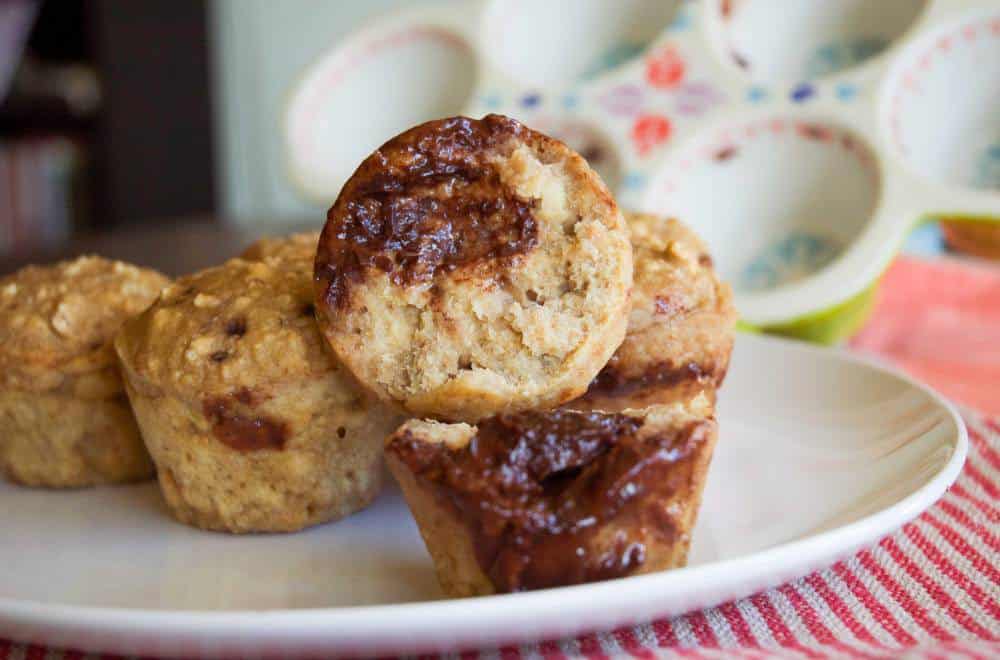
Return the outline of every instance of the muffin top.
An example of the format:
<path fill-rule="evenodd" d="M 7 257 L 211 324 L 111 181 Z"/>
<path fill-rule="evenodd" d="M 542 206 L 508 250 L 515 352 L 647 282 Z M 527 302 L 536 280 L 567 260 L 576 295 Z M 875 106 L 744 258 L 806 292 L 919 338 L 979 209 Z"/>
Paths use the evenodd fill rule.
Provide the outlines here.
<path fill-rule="evenodd" d="M 156 271 L 94 256 L 81 257 L 47 266 L 29 266 L 0 280 L 0 368 L 4 382 L 11 386 L 37 391 L 58 387 L 66 377 L 107 368 L 115 363 L 112 341 L 122 324 L 148 307 L 169 283 L 169 279 Z"/>
<path fill-rule="evenodd" d="M 656 313 L 657 308 L 671 307 L 687 310 L 713 308 L 728 301 L 728 287 L 720 284 L 714 272 L 712 260 L 705 244 L 692 230 L 676 219 L 650 214 L 627 212 L 625 216 L 629 227 L 635 258 L 633 308 Z M 663 300 L 666 295 L 676 296 L 675 300 Z"/>
<path fill-rule="evenodd" d="M 235 259 L 177 280 L 148 311 L 125 325 L 115 344 L 125 368 L 150 387 L 186 394 L 225 393 L 246 390 L 248 396 L 287 381 L 321 377 L 338 369 L 318 329 L 314 316 L 312 283 L 308 267 L 289 269 L 286 261 L 270 256 L 259 261 Z"/>
<path fill-rule="evenodd" d="M 634 251 L 634 286 L 626 339 L 591 385 L 590 393 L 623 393 L 637 387 L 681 381 L 702 376 L 711 381 L 721 381 L 727 367 L 732 343 L 732 331 L 736 318 L 730 287 L 717 278 L 707 247 L 694 232 L 677 220 L 648 214 L 626 213 Z"/>
<path fill-rule="evenodd" d="M 296 233 L 280 237 L 264 237 L 251 244 L 239 257 L 251 261 L 259 261 L 269 257 L 274 258 L 297 261 L 301 260 L 307 261 L 311 276 L 312 262 L 315 258 L 320 232 L 315 231 Z"/>

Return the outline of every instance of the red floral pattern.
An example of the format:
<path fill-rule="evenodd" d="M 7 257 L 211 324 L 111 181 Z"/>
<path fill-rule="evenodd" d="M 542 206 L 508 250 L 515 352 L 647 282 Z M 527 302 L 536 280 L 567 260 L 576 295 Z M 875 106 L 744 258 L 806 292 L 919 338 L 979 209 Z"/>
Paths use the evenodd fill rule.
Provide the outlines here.
<path fill-rule="evenodd" d="M 646 79 L 653 87 L 665 89 L 675 87 L 684 79 L 685 71 L 685 63 L 678 51 L 673 46 L 665 46 L 657 51 L 647 60 L 646 71 Z"/>
<path fill-rule="evenodd" d="M 661 115 L 645 114 L 638 117 L 633 125 L 631 136 L 636 149 L 640 155 L 645 155 L 653 148 L 667 141 L 671 135 L 672 129 L 670 121 L 665 117 Z"/>

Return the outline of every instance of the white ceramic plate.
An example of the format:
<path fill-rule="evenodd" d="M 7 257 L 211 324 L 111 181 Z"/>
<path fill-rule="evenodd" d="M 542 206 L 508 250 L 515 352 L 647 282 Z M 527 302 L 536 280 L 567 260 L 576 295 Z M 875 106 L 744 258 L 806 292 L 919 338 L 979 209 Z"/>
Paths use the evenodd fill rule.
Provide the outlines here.
<path fill-rule="evenodd" d="M 371 509 L 342 522 L 290 536 L 233 537 L 189 529 L 170 520 L 153 484 L 72 492 L 45 492 L 0 485 L 0 637 L 107 652 L 149 655 L 322 655 L 465 648 L 511 641 L 555 637 L 677 614 L 749 594 L 824 566 L 902 525 L 936 500 L 959 473 L 967 447 L 966 431 L 954 410 L 930 390 L 838 352 L 780 340 L 740 335 L 719 410 L 721 435 L 687 569 L 536 593 L 442 601 L 428 557 L 398 492 L 388 491 Z"/>

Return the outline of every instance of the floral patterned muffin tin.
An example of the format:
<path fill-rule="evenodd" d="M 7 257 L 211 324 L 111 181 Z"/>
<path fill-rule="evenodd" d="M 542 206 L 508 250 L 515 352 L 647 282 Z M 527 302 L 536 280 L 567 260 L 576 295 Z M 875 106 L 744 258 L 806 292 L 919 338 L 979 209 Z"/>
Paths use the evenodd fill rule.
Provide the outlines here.
<path fill-rule="evenodd" d="M 745 325 L 822 341 L 838 341 L 864 318 L 873 287 L 915 222 L 941 216 L 986 222 L 1000 222 L 1000 7 L 988 0 L 616 0 L 466 0 L 425 5 L 385 16 L 333 47 L 307 70 L 291 91 L 285 127 L 290 175 L 305 195 L 328 204 L 362 158 L 393 134 L 431 117 L 501 112 L 566 141 L 592 163 L 626 207 L 674 215 L 694 227 L 711 246 L 720 275 L 732 283 Z"/>

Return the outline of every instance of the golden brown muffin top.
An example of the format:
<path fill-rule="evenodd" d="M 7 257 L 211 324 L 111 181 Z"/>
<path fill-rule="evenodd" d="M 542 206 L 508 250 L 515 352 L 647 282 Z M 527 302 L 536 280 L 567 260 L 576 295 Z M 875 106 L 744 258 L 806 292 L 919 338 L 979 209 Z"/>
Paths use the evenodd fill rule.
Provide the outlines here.
<path fill-rule="evenodd" d="M 694 232 L 678 220 L 650 214 L 625 212 L 634 251 L 634 284 L 629 334 L 635 335 L 656 320 L 680 318 L 693 312 L 707 310 L 716 311 L 732 322 L 734 318 L 730 287 L 719 281 L 714 271 L 712 259 L 705 245 Z"/>
<path fill-rule="evenodd" d="M 249 262 L 238 258 L 177 280 L 148 311 L 125 325 L 114 345 L 126 369 L 151 387 L 189 395 L 246 390 L 246 396 L 266 395 L 266 389 L 279 383 L 324 376 L 337 368 L 315 323 L 310 263 L 303 263 L 302 268 L 289 268 L 288 262 L 273 258 Z"/>
<path fill-rule="evenodd" d="M 64 377 L 107 368 L 115 362 L 112 341 L 124 321 L 148 308 L 171 280 L 156 271 L 95 256 L 82 257 L 46 266 L 29 266 L 0 280 L 0 369 L 7 384 L 32 390 L 43 390 L 58 386 Z"/>
<path fill-rule="evenodd" d="M 320 234 L 319 230 L 306 232 L 301 232 L 279 237 L 264 237 L 251 244 L 239 257 L 245 260 L 252 261 L 259 261 L 269 257 L 293 261 L 304 260 L 309 261 L 310 273 L 315 256 Z"/>
<path fill-rule="evenodd" d="M 631 309 L 626 339 L 608 364 L 591 385 L 591 389 L 610 391 L 623 388 L 645 386 L 647 377 L 675 381 L 698 377 L 720 378 L 724 374 L 736 316 L 730 287 L 718 279 L 706 246 L 693 231 L 677 220 L 650 214 L 625 212 L 634 251 L 634 284 Z M 717 352 L 723 364 L 704 364 L 705 358 Z"/>

